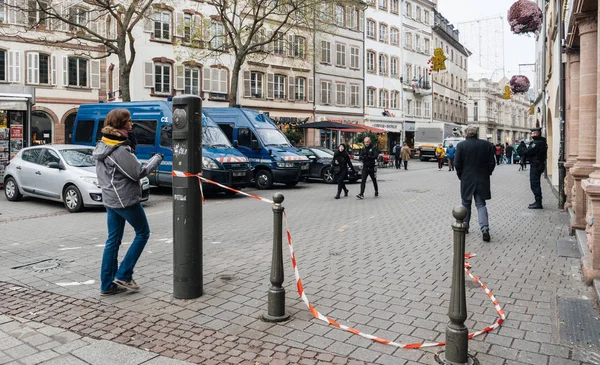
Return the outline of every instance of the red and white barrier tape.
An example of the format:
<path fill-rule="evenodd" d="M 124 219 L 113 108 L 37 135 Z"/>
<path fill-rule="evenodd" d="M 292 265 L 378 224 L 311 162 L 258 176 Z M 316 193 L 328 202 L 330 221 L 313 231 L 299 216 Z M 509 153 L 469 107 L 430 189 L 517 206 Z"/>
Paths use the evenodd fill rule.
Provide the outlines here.
<path fill-rule="evenodd" d="M 415 349 L 427 347 L 435 347 L 444 346 L 446 342 L 428 342 L 408 344 L 404 344 L 384 339 L 368 334 L 363 333 L 356 329 L 339 323 L 332 319 L 320 313 L 310 302 L 304 290 L 301 279 L 293 246 L 292 236 L 290 231 L 286 211 L 283 212 L 288 244 L 299 296 L 306 305 L 314 317 L 336 327 L 379 343 L 407 349 Z M 468 276 L 480 285 L 493 303 L 499 317 L 492 325 L 478 331 L 469 334 L 469 339 L 494 330 L 500 326 L 505 320 L 506 316 L 503 310 L 489 288 L 485 285 L 476 277 L 472 273 L 469 269 L 472 267 L 470 263 L 465 262 L 465 271 Z M 255 199 L 267 203 L 274 204 L 274 201 L 231 188 L 208 179 L 204 178 L 198 174 L 191 174 L 177 171 L 173 171 L 173 176 L 184 177 L 196 177 L 200 180 L 220 187 Z M 465 259 L 475 258 L 475 254 L 466 253 Z"/>

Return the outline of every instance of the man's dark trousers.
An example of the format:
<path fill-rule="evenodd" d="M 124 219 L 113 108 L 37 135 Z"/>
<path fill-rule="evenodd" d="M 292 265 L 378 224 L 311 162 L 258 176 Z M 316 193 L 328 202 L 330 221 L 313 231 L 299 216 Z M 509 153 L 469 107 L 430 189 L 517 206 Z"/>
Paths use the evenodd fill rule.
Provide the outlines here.
<path fill-rule="evenodd" d="M 374 187 L 375 192 L 378 192 L 378 186 L 377 181 L 375 175 L 375 166 L 371 166 L 363 168 L 362 172 L 361 189 L 360 194 L 363 195 L 365 190 L 367 177 L 370 176 L 372 180 Z"/>
<path fill-rule="evenodd" d="M 541 176 L 544 171 L 544 166 L 534 162 L 530 166 L 530 186 L 533 193 L 536 201 L 542 201 L 541 178 Z"/>

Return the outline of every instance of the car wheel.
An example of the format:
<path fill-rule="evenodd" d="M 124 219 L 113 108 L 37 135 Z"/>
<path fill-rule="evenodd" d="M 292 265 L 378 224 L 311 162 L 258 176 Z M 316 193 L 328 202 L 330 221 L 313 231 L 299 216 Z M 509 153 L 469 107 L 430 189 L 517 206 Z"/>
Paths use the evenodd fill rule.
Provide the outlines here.
<path fill-rule="evenodd" d="M 83 199 L 81 194 L 78 188 L 73 185 L 69 185 L 65 190 L 63 196 L 64 204 L 67 210 L 71 213 L 80 212 L 83 208 Z"/>
<path fill-rule="evenodd" d="M 268 189 L 272 187 L 273 183 L 273 179 L 272 174 L 270 171 L 266 170 L 262 169 L 264 170 L 259 170 L 255 175 L 255 179 L 256 187 L 261 190 Z"/>
<path fill-rule="evenodd" d="M 19 188 L 16 182 L 13 177 L 8 177 L 4 183 L 5 195 L 8 201 L 17 201 L 21 200 L 22 196 L 22 195 L 19 190 Z"/>
<path fill-rule="evenodd" d="M 425 162 L 425 161 L 429 161 L 429 158 L 421 157 L 420 156 L 420 161 Z"/>
<path fill-rule="evenodd" d="M 291 182 L 286 182 L 285 185 L 290 188 L 293 187 L 295 187 L 298 183 L 300 181 L 295 181 Z"/>
<path fill-rule="evenodd" d="M 331 168 L 332 167 L 327 167 L 323 170 L 322 174 L 322 178 L 325 183 L 329 184 L 333 183 L 334 179 L 333 172 Z"/>

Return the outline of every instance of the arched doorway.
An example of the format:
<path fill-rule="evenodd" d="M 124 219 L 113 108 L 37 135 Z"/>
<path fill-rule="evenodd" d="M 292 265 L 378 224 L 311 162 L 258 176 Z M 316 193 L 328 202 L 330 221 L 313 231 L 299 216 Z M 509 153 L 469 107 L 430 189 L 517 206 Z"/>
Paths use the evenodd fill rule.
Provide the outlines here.
<path fill-rule="evenodd" d="M 52 143 L 53 139 L 53 130 L 54 122 L 51 116 L 47 113 L 43 111 L 31 111 L 31 130 L 30 132 L 32 137 L 31 140 L 32 145 L 41 144 L 48 144 Z"/>
<path fill-rule="evenodd" d="M 78 112 L 72 112 L 72 113 L 68 115 L 65 119 L 64 138 L 64 143 L 69 144 L 73 143 L 72 142 L 72 134 L 75 120 L 77 113 Z"/>

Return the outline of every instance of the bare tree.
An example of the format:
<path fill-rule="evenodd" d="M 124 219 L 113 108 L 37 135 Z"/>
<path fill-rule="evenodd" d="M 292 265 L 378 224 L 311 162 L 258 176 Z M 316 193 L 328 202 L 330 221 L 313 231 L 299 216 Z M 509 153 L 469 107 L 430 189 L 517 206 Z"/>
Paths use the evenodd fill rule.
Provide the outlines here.
<path fill-rule="evenodd" d="M 37 38 L 36 43 L 51 46 L 58 46 L 83 53 L 86 45 L 97 45 L 104 51 L 93 54 L 88 52 L 87 56 L 96 59 L 106 58 L 112 55 L 117 55 L 121 77 L 121 96 L 124 101 L 131 101 L 130 86 L 130 75 L 136 56 L 134 29 L 141 22 L 146 21 L 151 7 L 156 0 L 7 0 L 8 16 L 10 22 L 14 24 L 28 25 L 28 30 L 35 34 Z M 26 32 L 18 31 L 13 36 L 24 38 Z M 45 28 L 54 32 L 34 32 L 40 28 Z"/>
<path fill-rule="evenodd" d="M 239 75 L 242 67 L 246 61 L 266 58 L 270 54 L 285 54 L 295 59 L 307 59 L 312 49 L 307 40 L 311 40 L 316 32 L 335 27 L 339 22 L 339 17 L 343 17 L 342 23 L 350 22 L 358 29 L 365 3 L 361 0 L 340 0 L 335 2 L 319 0 L 207 0 L 206 4 L 214 8 L 216 14 L 210 23 L 196 28 L 199 33 L 191 36 L 192 39 L 199 39 L 203 41 L 190 43 L 194 58 L 203 59 L 214 59 L 224 55 L 230 55 L 234 60 L 228 97 L 231 108 L 237 104 L 237 92 L 239 85 Z"/>

